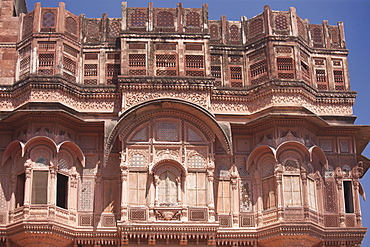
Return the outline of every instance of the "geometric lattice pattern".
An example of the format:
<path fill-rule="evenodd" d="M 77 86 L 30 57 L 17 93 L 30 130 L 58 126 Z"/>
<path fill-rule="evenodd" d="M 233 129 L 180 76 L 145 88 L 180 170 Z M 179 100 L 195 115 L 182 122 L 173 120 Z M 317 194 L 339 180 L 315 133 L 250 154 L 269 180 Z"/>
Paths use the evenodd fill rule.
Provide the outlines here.
<path fill-rule="evenodd" d="M 120 22 L 118 21 L 116 21 L 112 22 L 112 20 L 109 24 L 109 36 L 112 37 L 118 37 L 120 32 L 121 26 Z"/>
<path fill-rule="evenodd" d="M 267 63 L 266 59 L 259 61 L 251 65 L 250 66 L 250 73 L 251 77 L 256 77 L 267 72 Z"/>
<path fill-rule="evenodd" d="M 129 220 L 138 220 L 143 221 L 147 219 L 147 210 L 145 209 L 135 209 L 131 208 L 130 210 L 129 208 Z"/>
<path fill-rule="evenodd" d="M 84 76 L 97 76 L 98 72 L 98 65 L 96 64 L 85 64 L 84 67 Z"/>
<path fill-rule="evenodd" d="M 204 158 L 198 155 L 193 155 L 195 156 L 190 157 L 188 163 L 189 161 L 189 168 L 201 168 L 205 167 L 205 162 Z"/>
<path fill-rule="evenodd" d="M 200 17 L 199 13 L 195 12 L 188 12 L 190 13 L 186 14 L 186 26 L 189 27 L 199 27 L 200 25 Z"/>
<path fill-rule="evenodd" d="M 173 14 L 167 11 L 161 11 L 163 12 L 159 12 L 157 18 L 157 22 L 156 22 L 158 27 L 170 27 L 174 26 L 174 18 Z"/>
<path fill-rule="evenodd" d="M 54 27 L 55 25 L 55 15 L 52 11 L 48 11 L 43 14 L 42 23 L 42 27 Z"/>
<path fill-rule="evenodd" d="M 176 67 L 177 58 L 176 55 L 166 54 L 157 54 L 156 57 L 156 67 Z"/>
<path fill-rule="evenodd" d="M 254 217 L 252 216 L 240 216 L 240 227 L 254 227 Z"/>
<path fill-rule="evenodd" d="M 93 219 L 92 215 L 80 215 L 79 220 L 79 225 L 82 226 L 92 226 L 93 224 Z"/>
<path fill-rule="evenodd" d="M 94 198 L 93 191 L 94 191 L 93 188 L 94 180 L 88 180 L 84 179 L 81 183 L 79 195 L 79 210 L 82 211 L 92 211 L 93 209 L 93 201 L 92 199 Z"/>
<path fill-rule="evenodd" d="M 72 34 L 77 35 L 77 23 L 75 19 L 71 17 L 67 17 L 66 20 L 66 31 Z"/>
<path fill-rule="evenodd" d="M 325 212 L 328 212 L 335 213 L 337 210 L 336 204 L 335 187 L 334 181 L 329 181 L 325 183 L 324 187 L 324 191 L 325 195 L 324 196 L 324 200 Z"/>
<path fill-rule="evenodd" d="M 146 165 L 146 160 L 144 155 L 140 154 L 134 154 L 131 158 L 129 164 L 130 162 L 130 166 L 135 167 L 145 167 Z"/>
<path fill-rule="evenodd" d="M 263 20 L 259 18 L 254 20 L 250 23 L 248 31 L 248 35 L 249 37 L 253 37 L 263 33 L 264 28 L 263 27 Z"/>
<path fill-rule="evenodd" d="M 186 68 L 204 68 L 204 59 L 203 55 L 186 55 Z"/>
<path fill-rule="evenodd" d="M 231 227 L 232 225 L 232 220 L 230 215 L 219 215 L 218 218 L 219 224 L 220 222 L 220 227 Z"/>
<path fill-rule="evenodd" d="M 145 13 L 138 10 L 133 13 L 131 13 L 130 18 L 130 26 L 135 27 L 145 27 L 146 21 L 146 15 Z"/>
<path fill-rule="evenodd" d="M 106 227 L 115 227 L 116 225 L 116 221 L 114 216 L 103 216 L 103 226 Z"/>
<path fill-rule="evenodd" d="M 230 28 L 230 40 L 235 41 L 239 40 L 240 38 L 240 34 L 239 29 L 236 25 L 232 25 Z"/>
<path fill-rule="evenodd" d="M 325 215 L 324 218 L 324 223 L 326 227 L 338 227 L 339 225 L 338 216 L 334 215 Z"/>
<path fill-rule="evenodd" d="M 207 209 L 205 208 L 189 208 L 189 219 L 192 221 L 206 221 L 207 219 Z"/>
<path fill-rule="evenodd" d="M 211 39 L 218 39 L 219 37 L 219 27 L 216 25 L 214 24 L 210 26 L 210 33 Z"/>
<path fill-rule="evenodd" d="M 287 30 L 289 26 L 288 25 L 288 21 L 286 15 L 282 14 L 279 14 L 275 16 L 275 29 L 278 30 Z"/>
<path fill-rule="evenodd" d="M 299 169 L 299 165 L 297 161 L 295 160 L 287 160 L 284 165 L 284 170 L 287 171 L 298 171 Z"/>

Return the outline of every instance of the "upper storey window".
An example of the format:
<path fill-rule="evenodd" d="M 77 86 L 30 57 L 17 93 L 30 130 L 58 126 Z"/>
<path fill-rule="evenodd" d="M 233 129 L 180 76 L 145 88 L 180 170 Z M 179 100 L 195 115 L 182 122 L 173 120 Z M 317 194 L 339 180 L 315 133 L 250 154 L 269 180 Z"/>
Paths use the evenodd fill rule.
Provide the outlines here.
<path fill-rule="evenodd" d="M 236 41 L 239 40 L 240 36 L 239 35 L 239 29 L 236 25 L 232 25 L 230 28 L 230 38 L 232 41 Z"/>
<path fill-rule="evenodd" d="M 42 27 L 54 27 L 55 25 L 55 16 L 53 12 L 49 11 L 47 12 L 45 12 L 43 16 L 42 23 Z"/>
<path fill-rule="evenodd" d="M 174 25 L 174 18 L 172 13 L 165 11 L 163 11 L 159 13 L 157 17 L 157 26 L 164 27 L 173 27 Z"/>
<path fill-rule="evenodd" d="M 288 29 L 288 22 L 286 16 L 282 14 L 280 14 L 275 17 L 275 28 L 278 30 L 284 30 Z"/>
<path fill-rule="evenodd" d="M 47 9 L 42 11 L 42 19 L 41 32 L 55 32 L 56 20 L 56 14 L 55 10 Z"/>
<path fill-rule="evenodd" d="M 145 27 L 146 19 L 146 14 L 143 12 L 137 10 L 131 14 L 130 17 L 130 25 L 134 27 Z"/>
<path fill-rule="evenodd" d="M 199 27 L 200 25 L 200 15 L 196 12 L 191 12 L 186 15 L 186 26 L 189 27 Z"/>
<path fill-rule="evenodd" d="M 71 17 L 67 17 L 66 20 L 66 31 L 72 34 L 77 35 L 77 23 L 75 19 Z"/>
<path fill-rule="evenodd" d="M 210 26 L 210 33 L 211 39 L 218 39 L 219 37 L 219 27 L 216 25 L 214 24 Z"/>

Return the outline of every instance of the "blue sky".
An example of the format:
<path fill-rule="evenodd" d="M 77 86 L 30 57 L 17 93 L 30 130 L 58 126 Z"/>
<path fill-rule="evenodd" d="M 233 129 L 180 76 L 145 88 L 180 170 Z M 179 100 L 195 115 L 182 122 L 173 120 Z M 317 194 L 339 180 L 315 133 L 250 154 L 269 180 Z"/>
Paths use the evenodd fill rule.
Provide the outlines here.
<path fill-rule="evenodd" d="M 361 125 L 370 125 L 370 101 L 369 97 L 370 89 L 370 50 L 367 45 L 370 38 L 370 19 L 368 16 L 370 9 L 370 0 L 273 0 L 269 1 L 255 0 L 182 0 L 183 7 L 190 8 L 201 8 L 203 3 L 208 3 L 209 7 L 209 19 L 216 20 L 220 19 L 221 15 L 226 15 L 228 20 L 240 20 L 241 15 L 250 18 L 262 12 L 264 5 L 270 5 L 271 9 L 278 10 L 288 11 L 291 6 L 296 7 L 298 16 L 304 19 L 309 19 L 311 24 L 321 24 L 323 20 L 328 20 L 330 25 L 336 25 L 338 21 L 343 21 L 345 29 L 347 48 L 349 51 L 349 65 L 351 85 L 352 90 L 357 91 L 358 94 L 354 108 L 354 113 L 357 117 L 356 124 Z M 109 17 L 120 17 L 120 12 L 121 0 L 65 0 L 66 5 L 66 9 L 77 15 L 83 14 L 87 17 L 101 17 L 102 13 L 107 13 Z M 362 202 L 363 222 L 364 226 L 370 227 L 370 210 L 366 210 L 370 205 L 370 170 L 362 179 L 362 183 L 369 196 L 368 202 Z M 168 0 L 159 0 L 154 2 L 154 7 L 176 7 L 178 1 Z M 147 7 L 149 1 L 139 0 L 128 1 L 128 7 Z M 48 7 L 57 7 L 59 1 L 55 0 L 43 0 L 41 6 Z M 39 1 L 31 0 L 27 0 L 28 8 L 30 12 L 33 8 L 34 3 Z M 370 246 L 370 235 L 363 241 L 363 246 Z M 370 146 L 363 153 L 365 156 L 370 157 Z"/>

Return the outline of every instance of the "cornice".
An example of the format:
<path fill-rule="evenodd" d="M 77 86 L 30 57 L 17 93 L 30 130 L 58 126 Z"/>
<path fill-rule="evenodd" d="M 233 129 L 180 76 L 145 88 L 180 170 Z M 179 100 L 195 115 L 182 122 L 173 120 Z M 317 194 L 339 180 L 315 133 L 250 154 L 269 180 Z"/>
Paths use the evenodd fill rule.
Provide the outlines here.
<path fill-rule="evenodd" d="M 0 88 L 0 97 L 15 97 L 21 94 L 26 93 L 33 89 L 60 90 L 68 93 L 72 95 L 77 97 L 81 97 L 87 99 L 115 99 L 119 96 L 116 93 L 116 87 L 111 85 L 101 85 L 87 86 L 70 82 L 66 80 L 59 75 L 53 76 L 31 76 L 23 80 L 19 81 L 15 84 L 11 86 L 4 86 Z"/>

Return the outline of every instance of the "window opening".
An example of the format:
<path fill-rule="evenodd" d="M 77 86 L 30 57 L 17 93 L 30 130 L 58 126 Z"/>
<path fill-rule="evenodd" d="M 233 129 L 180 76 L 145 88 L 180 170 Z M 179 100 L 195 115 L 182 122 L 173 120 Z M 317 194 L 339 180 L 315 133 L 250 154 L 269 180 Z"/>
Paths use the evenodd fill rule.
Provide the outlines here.
<path fill-rule="evenodd" d="M 47 204 L 47 191 L 48 185 L 48 171 L 33 171 L 32 191 L 32 195 L 31 202 L 33 204 Z"/>
<path fill-rule="evenodd" d="M 170 171 L 166 171 L 159 175 L 158 194 L 158 200 L 161 206 L 162 205 L 176 205 L 177 203 L 178 194 L 177 187 L 176 176 L 172 173 Z"/>
<path fill-rule="evenodd" d="M 66 209 L 68 208 L 68 177 L 64 175 L 58 173 L 57 176 L 57 192 L 56 205 L 59 207 Z"/>
<path fill-rule="evenodd" d="M 25 177 L 25 173 L 23 173 L 18 175 L 17 176 L 16 185 L 15 202 L 15 206 L 16 208 L 21 207 L 24 205 L 24 195 Z"/>
<path fill-rule="evenodd" d="M 348 213 L 354 213 L 353 196 L 352 186 L 352 182 L 350 181 L 344 181 L 343 183 L 344 191 L 343 189 L 344 194 L 345 206 L 345 212 Z"/>

